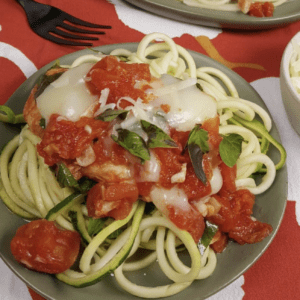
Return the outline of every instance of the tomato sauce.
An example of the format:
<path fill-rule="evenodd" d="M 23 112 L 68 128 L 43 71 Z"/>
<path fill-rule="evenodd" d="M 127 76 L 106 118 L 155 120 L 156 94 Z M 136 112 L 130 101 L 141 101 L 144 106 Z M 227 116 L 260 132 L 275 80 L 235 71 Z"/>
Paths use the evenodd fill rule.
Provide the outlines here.
<path fill-rule="evenodd" d="M 151 87 L 147 84 L 145 84 L 138 88 L 135 87 L 138 82 L 143 82 L 147 83 L 151 81 L 151 76 L 148 64 L 128 64 L 124 62 L 119 62 L 114 56 L 106 56 L 97 63 L 94 66 L 86 76 L 92 80 L 86 82 L 92 93 L 100 95 L 101 91 L 106 88 L 109 88 L 109 95 L 106 103 L 116 103 L 122 97 L 130 97 L 135 100 L 139 98 L 146 100 L 146 95 L 145 91 Z M 126 108 L 127 104 L 126 101 L 122 101 L 122 105 Z"/>
<path fill-rule="evenodd" d="M 203 217 L 193 205 L 193 201 L 197 201 L 211 193 L 211 187 L 209 182 L 213 175 L 213 168 L 219 168 L 223 179 L 223 186 L 217 195 L 213 195 L 221 207 L 216 213 L 206 218 L 219 226 L 218 240 L 212 245 L 216 252 L 222 252 L 226 246 L 229 237 L 241 244 L 260 241 L 271 232 L 272 228 L 268 225 L 252 219 L 251 215 L 255 197 L 247 190 L 237 190 L 235 185 L 236 173 L 236 167 L 228 167 L 221 160 L 218 149 L 222 138 L 219 134 L 220 121 L 218 116 L 204 121 L 200 127 L 208 132 L 208 140 L 210 151 L 204 154 L 202 164 L 207 180 L 205 184 L 196 176 L 188 152 L 187 143 L 190 132 L 181 132 L 171 129 L 170 135 L 177 144 L 177 148 L 156 148 L 152 149 L 160 165 L 159 182 L 140 182 L 139 179 L 142 168 L 141 161 L 111 139 L 112 124 L 91 118 L 83 117 L 75 123 L 61 118 L 57 115 L 52 115 L 46 128 L 43 132 L 42 142 L 37 146 L 38 153 L 44 158 L 46 163 L 51 166 L 64 161 L 76 179 L 86 176 L 99 182 L 88 192 L 87 201 L 88 215 L 94 218 L 99 218 L 108 216 L 117 219 L 124 219 L 129 213 L 134 202 L 141 196 L 148 202 L 151 189 L 156 186 L 166 189 L 170 189 L 175 186 L 184 191 L 189 203 L 190 209 L 188 213 L 171 204 L 167 206 L 168 216 L 170 220 L 180 228 L 189 231 L 196 242 L 201 238 L 205 227 Z M 109 94 L 107 103 L 116 103 L 120 97 L 128 96 L 135 100 L 140 98 L 147 102 L 147 96 L 145 92 L 151 79 L 149 66 L 145 64 L 128 64 L 117 61 L 115 57 L 107 56 L 100 61 L 89 71 L 87 84 L 92 93 L 100 95 L 102 89 L 109 88 Z M 82 155 L 88 146 L 92 147 L 95 157 L 94 161 L 89 165 L 84 167 L 79 166 L 75 159 Z M 184 182 L 172 183 L 172 177 L 181 171 L 184 163 L 187 167 Z M 112 168 L 103 174 L 103 167 L 106 163 Z M 131 171 L 131 178 L 126 178 L 127 170 Z M 169 107 L 163 107 L 167 111 Z"/>
<path fill-rule="evenodd" d="M 83 151 L 87 148 L 87 146 L 92 144 L 93 140 L 100 138 L 105 132 L 109 125 L 109 123 L 86 117 L 82 117 L 79 121 L 75 122 L 63 119 L 59 119 L 59 115 L 53 114 L 50 118 L 49 122 L 44 132 L 43 140 L 37 146 L 38 153 L 45 159 L 46 164 L 51 166 L 64 160 L 73 160 L 82 155 Z M 90 134 L 86 126 L 90 126 L 91 132 Z"/>
<path fill-rule="evenodd" d="M 251 4 L 248 14 L 251 16 L 260 17 L 272 17 L 274 12 L 274 4 L 270 2 L 257 2 Z"/>
<path fill-rule="evenodd" d="M 240 244 L 251 243 L 255 243 L 259 242 L 269 235 L 272 231 L 272 227 L 268 224 L 256 220 L 251 218 L 255 197 L 248 189 L 241 189 L 237 190 L 234 183 L 235 179 L 236 167 L 230 168 L 226 166 L 222 165 L 221 168 L 222 177 L 224 182 L 222 188 L 218 194 L 212 196 L 221 204 L 221 208 L 217 214 L 206 218 L 218 226 L 221 233 L 223 233 L 222 240 L 216 242 L 215 249 L 216 247 L 217 252 L 222 252 L 226 246 L 226 239 L 230 238 L 233 239 Z"/>

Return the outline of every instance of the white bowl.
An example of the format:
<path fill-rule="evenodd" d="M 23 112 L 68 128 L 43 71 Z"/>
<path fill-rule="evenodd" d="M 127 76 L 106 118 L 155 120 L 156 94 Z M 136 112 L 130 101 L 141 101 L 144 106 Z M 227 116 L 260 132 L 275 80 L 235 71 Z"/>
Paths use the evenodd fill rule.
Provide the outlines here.
<path fill-rule="evenodd" d="M 285 49 L 281 60 L 280 71 L 280 86 L 283 103 L 290 122 L 297 133 L 300 135 L 300 94 L 296 90 L 291 81 L 290 74 L 290 68 L 289 66 L 293 50 L 292 40 L 293 40 L 298 44 L 300 44 L 300 32 L 298 32 L 292 39 L 287 45 Z"/>
<path fill-rule="evenodd" d="M 284 106 L 290 122 L 296 132 L 300 135 L 300 96 L 297 92 L 291 81 L 290 76 L 289 67 L 290 61 L 293 51 L 293 46 L 291 41 L 294 40 L 298 45 L 300 42 L 300 32 L 298 32 L 292 39 L 288 44 L 285 49 L 282 57 L 280 69 L 280 85 L 283 102 Z"/>

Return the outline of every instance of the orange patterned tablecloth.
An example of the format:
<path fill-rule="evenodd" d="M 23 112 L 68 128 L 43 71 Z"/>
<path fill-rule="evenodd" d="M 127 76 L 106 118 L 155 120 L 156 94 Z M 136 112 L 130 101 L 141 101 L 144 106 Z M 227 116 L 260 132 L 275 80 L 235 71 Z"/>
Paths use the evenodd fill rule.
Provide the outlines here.
<path fill-rule="evenodd" d="M 93 45 L 97 46 L 109 44 L 140 41 L 144 35 L 153 31 L 152 21 L 162 29 L 160 31 L 173 37 L 177 43 L 187 48 L 214 58 L 239 74 L 257 89 L 266 103 L 279 127 L 283 142 L 288 154 L 287 164 L 289 175 L 288 201 L 282 224 L 272 244 L 255 265 L 251 268 L 236 282 L 217 294 L 217 297 L 211 299 L 259 300 L 300 299 L 300 268 L 299 264 L 300 242 L 300 186 L 299 179 L 300 175 L 299 156 L 297 152 L 300 140 L 289 124 L 281 102 L 279 82 L 280 61 L 285 47 L 290 39 L 300 30 L 300 22 L 265 31 L 235 31 L 216 29 L 212 29 L 169 21 L 152 15 L 129 6 L 121 0 L 88 0 L 84 1 L 78 0 L 67 1 L 51 0 L 40 0 L 39 2 L 53 5 L 62 9 L 73 15 L 92 22 L 113 25 L 111 29 Z M 0 104 L 4 104 L 21 83 L 38 69 L 61 56 L 79 50 L 79 48 L 58 45 L 45 40 L 34 34 L 29 27 L 23 10 L 14 0 L 0 0 Z M 0 273 L 7 272 L 7 280 L 0 280 L 0 300 L 30 299 L 40 300 L 44 299 L 31 290 L 27 290 L 15 275 L 2 263 L 0 267 Z M 133 13 L 138 14 L 135 21 L 129 15 Z M 21 299 L 18 290 L 23 292 Z"/>

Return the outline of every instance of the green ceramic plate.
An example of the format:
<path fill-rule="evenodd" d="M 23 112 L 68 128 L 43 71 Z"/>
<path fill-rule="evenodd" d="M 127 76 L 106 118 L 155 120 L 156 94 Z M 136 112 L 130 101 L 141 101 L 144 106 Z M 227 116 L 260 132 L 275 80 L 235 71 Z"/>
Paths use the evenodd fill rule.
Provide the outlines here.
<path fill-rule="evenodd" d="M 271 224 L 274 230 L 272 234 L 261 243 L 241 246 L 235 243 L 230 243 L 224 252 L 218 255 L 218 266 L 212 276 L 204 280 L 195 282 L 187 290 L 169 298 L 173 300 L 186 299 L 204 299 L 222 289 L 241 275 L 262 255 L 273 239 L 279 227 L 284 213 L 287 196 L 287 171 L 285 167 L 278 172 L 273 186 L 265 193 L 257 197 L 254 209 L 254 216 L 261 221 Z M 34 272 L 20 266 L 14 259 L 10 251 L 10 241 L 20 225 L 24 224 L 24 220 L 12 214 L 0 200 L 0 256 L 11 269 L 18 276 L 28 285 L 47 299 L 56 300 L 80 300 L 85 299 L 94 300 L 105 299 L 132 300 L 137 298 L 121 290 L 116 283 L 113 276 L 109 276 L 102 281 L 93 286 L 82 288 L 74 288 L 59 281 L 53 276 Z M 246 81 L 234 72 L 215 61 L 201 54 L 191 52 L 198 66 L 210 66 L 218 68 L 229 76 L 237 87 L 242 98 L 251 100 L 266 109 L 265 105 L 260 97 Z M 53 64 L 49 64 L 40 70 L 22 84 L 12 96 L 7 103 L 16 113 L 22 112 L 23 106 L 38 77 Z M 133 280 L 143 285 L 159 285 L 167 282 L 156 264 L 139 272 L 134 272 L 128 276 Z M 18 132 L 18 128 L 4 124 L 0 124 L 0 148 L 5 144 Z M 112 50 L 120 47 L 135 51 L 138 44 L 123 44 L 98 47 L 96 49 L 108 54 Z M 64 56 L 60 60 L 61 64 L 69 64 L 79 56 L 90 52 L 90 50 L 84 50 Z M 274 124 L 271 134 L 278 140 L 281 140 Z M 277 151 L 271 151 L 271 157 L 275 160 L 279 160 Z"/>
<path fill-rule="evenodd" d="M 276 8 L 273 17 L 261 18 L 251 17 L 240 12 L 229 12 L 193 7 L 188 6 L 176 0 L 124 0 L 140 8 L 155 14 L 182 22 L 206 26 L 221 28 L 226 28 L 246 30 L 268 29 L 274 27 L 283 26 L 300 19 L 300 1 L 296 0 L 288 0 L 288 2 Z"/>

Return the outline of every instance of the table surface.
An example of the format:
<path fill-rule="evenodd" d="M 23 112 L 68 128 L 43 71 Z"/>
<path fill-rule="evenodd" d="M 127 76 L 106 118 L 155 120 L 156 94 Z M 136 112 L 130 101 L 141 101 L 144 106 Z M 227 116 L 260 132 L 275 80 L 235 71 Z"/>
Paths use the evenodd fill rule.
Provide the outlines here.
<path fill-rule="evenodd" d="M 210 298 L 210 300 L 221 299 L 247 300 L 254 299 L 260 300 L 293 299 L 300 299 L 300 269 L 299 264 L 300 242 L 300 172 L 300 139 L 289 123 L 282 103 L 279 80 L 280 63 L 283 52 L 288 42 L 300 29 L 300 21 L 290 24 L 280 26 L 271 30 L 241 31 L 204 27 L 182 23 L 157 16 L 134 7 L 121 0 L 74 0 L 70 1 L 50 0 L 39 0 L 39 2 L 55 6 L 73 15 L 91 22 L 112 25 L 112 28 L 93 45 L 98 46 L 118 43 L 139 42 L 145 34 L 153 32 L 162 32 L 170 36 L 180 45 L 213 58 L 235 71 L 252 85 L 260 95 L 268 107 L 279 130 L 283 144 L 287 150 L 288 188 L 288 199 L 285 214 L 280 228 L 272 244 L 257 262 L 243 275 L 227 287 Z M 41 38 L 31 31 L 24 12 L 19 4 L 12 0 L 0 0 L 0 104 L 4 104 L 18 87 L 31 75 L 46 64 L 64 55 L 82 49 L 77 47 L 57 45 Z M 0 273 L 6 275 L 1 277 L 0 284 L 0 300 L 34 300 L 43 298 L 27 288 L 8 268 L 0 258 Z"/>

